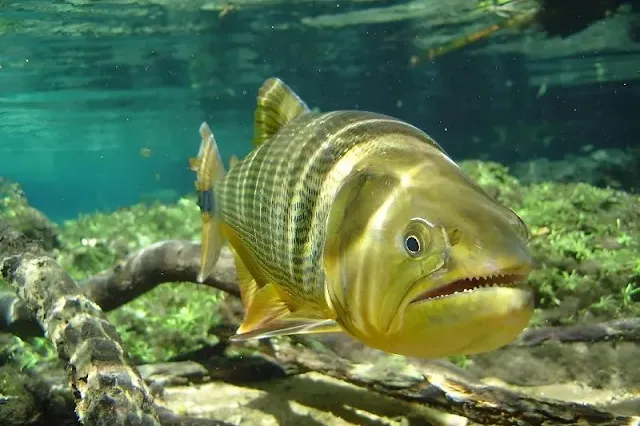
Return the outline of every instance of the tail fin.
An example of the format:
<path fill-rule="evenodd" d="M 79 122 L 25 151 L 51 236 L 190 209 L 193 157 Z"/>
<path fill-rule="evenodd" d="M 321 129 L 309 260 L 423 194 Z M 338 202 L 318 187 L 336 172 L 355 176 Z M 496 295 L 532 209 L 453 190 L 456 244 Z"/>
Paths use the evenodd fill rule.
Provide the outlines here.
<path fill-rule="evenodd" d="M 196 172 L 196 180 L 195 185 L 198 196 L 198 204 L 200 209 L 202 222 L 201 251 L 201 260 L 199 273 L 197 278 L 198 282 L 203 282 L 211 273 L 218 259 L 224 241 L 221 232 L 220 224 L 215 205 L 214 188 L 221 181 L 225 174 L 225 170 L 214 135 L 205 121 L 200 127 L 201 143 L 197 157 L 189 159 L 189 167 Z"/>

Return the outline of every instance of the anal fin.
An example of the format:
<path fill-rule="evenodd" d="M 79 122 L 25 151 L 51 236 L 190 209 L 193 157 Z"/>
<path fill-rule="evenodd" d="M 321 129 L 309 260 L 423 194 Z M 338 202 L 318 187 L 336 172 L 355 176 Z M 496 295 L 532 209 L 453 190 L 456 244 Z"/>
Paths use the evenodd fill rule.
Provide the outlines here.
<path fill-rule="evenodd" d="M 235 265 L 244 309 L 248 310 L 252 302 L 259 290 L 269 283 L 260 272 L 251 255 L 234 229 L 224 223 L 221 227 L 224 238 L 229 242 L 230 250 L 233 255 Z"/>
<path fill-rule="evenodd" d="M 244 308 L 247 309 L 251 303 L 259 289 L 258 285 L 256 281 L 249 271 L 233 246 L 231 244 L 230 251 L 232 252 L 237 273 L 241 296 Z"/>

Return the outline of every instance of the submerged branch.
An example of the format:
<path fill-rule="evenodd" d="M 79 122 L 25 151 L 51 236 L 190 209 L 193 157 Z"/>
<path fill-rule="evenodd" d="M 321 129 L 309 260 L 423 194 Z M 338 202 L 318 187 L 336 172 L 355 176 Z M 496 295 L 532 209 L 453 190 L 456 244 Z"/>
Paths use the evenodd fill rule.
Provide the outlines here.
<path fill-rule="evenodd" d="M 563 343 L 583 342 L 626 341 L 640 342 L 640 318 L 626 318 L 623 319 L 591 324 L 578 324 L 567 326 L 557 326 L 541 327 L 528 329 L 511 345 L 516 346 L 535 346 L 550 341 L 555 341 Z"/>
<path fill-rule="evenodd" d="M 195 283 L 200 263 L 200 245 L 189 241 L 179 240 L 168 240 L 159 242 L 133 253 L 126 259 L 104 272 L 89 278 L 79 283 L 86 296 L 97 303 L 106 311 L 112 310 L 132 300 L 160 284 L 170 282 L 191 282 Z M 202 283 L 235 296 L 240 296 L 232 255 L 229 250 L 222 250 L 215 272 Z"/>
<path fill-rule="evenodd" d="M 133 253 L 109 269 L 79 282 L 78 285 L 84 295 L 97 304 L 106 312 L 113 310 L 133 300 L 163 283 L 176 282 L 195 282 L 199 267 L 200 245 L 189 241 L 181 240 L 168 240 L 156 243 Z M 22 337 L 30 337 L 42 335 L 42 331 L 22 301 L 12 293 L 0 292 L 0 331 L 7 331 Z M 228 249 L 223 248 L 216 269 L 202 284 L 218 289 L 239 298 L 240 294 L 237 284 L 237 277 L 231 253 Z M 25 247 L 26 243 L 22 242 L 16 248 Z"/>
<path fill-rule="evenodd" d="M 5 226 L 0 234 L 0 252 L 5 256 L 0 263 L 0 272 L 3 279 L 10 283 L 18 296 L 34 315 L 35 319 L 56 348 L 59 358 L 65 363 L 76 400 L 76 413 L 82 424 L 139 425 L 159 425 L 152 399 L 146 385 L 133 366 L 128 363 L 122 343 L 113 326 L 108 322 L 99 306 L 82 295 L 74 280 L 52 259 L 39 253 L 40 249 L 34 246 L 21 248 L 35 253 L 16 254 L 16 242 L 20 241 L 19 234 Z"/>

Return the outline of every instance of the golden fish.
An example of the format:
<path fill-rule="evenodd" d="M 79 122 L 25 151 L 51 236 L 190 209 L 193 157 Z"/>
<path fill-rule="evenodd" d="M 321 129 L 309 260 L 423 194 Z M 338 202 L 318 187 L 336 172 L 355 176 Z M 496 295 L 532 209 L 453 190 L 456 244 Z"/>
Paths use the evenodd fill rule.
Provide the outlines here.
<path fill-rule="evenodd" d="M 234 256 L 246 317 L 233 340 L 291 334 L 343 331 L 372 347 L 396 354 L 431 358 L 488 351 L 511 342 L 527 324 L 533 312 L 533 293 L 520 286 L 531 270 L 527 227 L 515 213 L 493 200 L 461 171 L 429 135 L 402 121 L 380 114 L 356 111 L 313 112 L 282 80 L 271 78 L 260 88 L 255 116 L 255 148 L 244 160 L 233 159 L 229 172 L 225 172 L 213 135 L 205 122 L 201 125 L 202 144 L 198 158 L 190 160 L 192 168 L 198 172 L 197 186 L 203 218 L 202 259 L 199 281 L 204 280 L 214 267 L 223 243 L 228 242 Z"/>

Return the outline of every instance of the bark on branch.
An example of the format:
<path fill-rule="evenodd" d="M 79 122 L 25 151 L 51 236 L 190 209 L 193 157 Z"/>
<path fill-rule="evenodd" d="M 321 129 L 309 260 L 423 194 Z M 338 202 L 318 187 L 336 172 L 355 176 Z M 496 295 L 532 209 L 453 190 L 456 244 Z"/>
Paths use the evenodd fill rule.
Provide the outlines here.
<path fill-rule="evenodd" d="M 57 350 L 59 358 L 65 363 L 76 399 L 76 413 L 83 424 L 144 425 L 152 426 L 159 425 L 158 417 L 146 385 L 137 372 L 128 362 L 121 341 L 114 328 L 106 319 L 100 307 L 83 295 L 71 277 L 52 259 L 42 254 L 41 248 L 4 224 L 0 224 L 0 274 L 13 288 Z M 14 312 L 24 312 L 16 304 Z"/>

